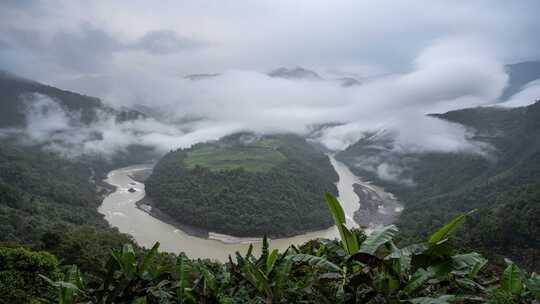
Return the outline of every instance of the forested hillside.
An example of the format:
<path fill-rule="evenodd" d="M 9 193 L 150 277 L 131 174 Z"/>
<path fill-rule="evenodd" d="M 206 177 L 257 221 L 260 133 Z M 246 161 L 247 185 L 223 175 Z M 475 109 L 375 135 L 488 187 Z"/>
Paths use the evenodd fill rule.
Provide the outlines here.
<path fill-rule="evenodd" d="M 460 110 L 434 116 L 464 125 L 474 130 L 475 134 L 474 139 L 488 144 L 485 155 L 466 153 L 442 153 L 402 154 L 390 153 L 393 143 L 387 142 L 382 145 L 376 138 L 367 138 L 352 146 L 337 157 L 349 164 L 357 174 L 369 177 L 395 194 L 406 205 L 398 223 L 407 237 L 416 238 L 422 237 L 422 231 L 428 231 L 446 221 L 457 213 L 477 208 L 479 211 L 467 225 L 468 234 L 463 235 L 463 240 L 473 246 L 483 249 L 488 252 L 512 257 L 532 269 L 540 269 L 540 199 L 538 189 L 540 182 L 540 102 L 527 107 L 511 109 L 497 108 L 477 108 Z M 382 179 L 373 172 L 361 166 L 362 159 L 376 155 L 379 162 L 389 162 L 404 169 L 400 181 L 390 181 Z M 414 185 L 404 182 L 413 180 Z"/>
<path fill-rule="evenodd" d="M 0 128 L 13 127 L 23 127 L 26 122 L 26 118 L 25 114 L 28 106 L 27 102 L 32 103 L 35 94 L 40 94 L 48 97 L 59 103 L 63 110 L 69 113 L 75 113 L 82 124 L 89 124 L 99 118 L 99 112 L 115 115 L 118 120 L 123 120 L 134 119 L 138 117 L 143 117 L 142 113 L 132 110 L 118 111 L 103 104 L 98 98 L 87 96 L 72 92 L 63 90 L 50 86 L 16 76 L 0 70 L 0 110 Z"/>
<path fill-rule="evenodd" d="M 155 167 L 152 174 L 146 183 L 146 191 L 155 206 L 181 223 L 191 225 L 213 231 L 240 236 L 279 236 L 290 235 L 331 226 L 331 220 L 321 199 L 322 192 L 336 193 L 337 175 L 331 165 L 327 156 L 318 151 L 301 137 L 293 135 L 258 136 L 248 133 L 240 133 L 223 138 L 216 142 L 198 144 L 189 149 L 180 149 L 164 156 Z"/>
<path fill-rule="evenodd" d="M 66 263 L 78 263 L 84 270 L 99 271 L 95 263 L 106 256 L 109 249 L 131 241 L 128 237 L 112 230 L 97 209 L 106 190 L 100 186 L 96 187 L 95 180 L 101 180 L 103 173 L 110 168 L 93 165 L 94 171 L 87 163 L 66 160 L 50 153 L 41 151 L 39 147 L 28 147 L 17 145 L 13 141 L 2 139 L 0 143 L 0 243 L 25 245 L 36 249 L 45 249 L 57 255 Z M 101 189 L 98 193 L 95 189 Z"/>

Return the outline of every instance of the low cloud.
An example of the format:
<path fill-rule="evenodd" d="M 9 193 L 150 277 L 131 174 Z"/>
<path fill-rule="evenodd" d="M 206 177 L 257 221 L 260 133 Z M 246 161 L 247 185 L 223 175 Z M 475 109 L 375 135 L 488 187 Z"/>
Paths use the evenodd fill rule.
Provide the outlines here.
<path fill-rule="evenodd" d="M 496 104 L 496 106 L 507 107 L 511 108 L 516 107 L 528 106 L 534 103 L 540 99 L 540 78 L 539 80 L 533 81 L 528 84 L 519 92 L 511 96 L 509 100 L 502 103 Z"/>
<path fill-rule="evenodd" d="M 403 177 L 405 169 L 401 166 L 397 166 L 384 162 L 377 165 L 376 172 L 379 178 L 389 181 L 396 182 L 404 184 L 411 186 L 415 185 L 413 180 L 409 178 Z"/>
<path fill-rule="evenodd" d="M 66 113 L 55 101 L 40 95 L 34 96 L 27 111 L 28 123 L 26 131 L 31 139 L 49 143 L 49 148 L 67 154 L 96 153 L 110 155 L 134 144 L 151 146 L 161 153 L 180 147 L 186 147 L 201 141 L 212 140 L 237 131 L 251 131 L 259 133 L 272 133 L 289 132 L 304 135 L 310 134 L 316 126 L 322 126 L 314 137 L 329 149 L 342 150 L 367 135 L 384 129 L 392 138 L 391 153 L 457 152 L 482 153 L 483 146 L 470 140 L 471 132 L 462 126 L 427 116 L 427 113 L 439 112 L 483 104 L 498 97 L 508 80 L 502 65 L 484 49 L 467 39 L 451 39 L 438 42 L 420 53 L 411 72 L 385 76 L 365 82 L 360 86 L 344 88 L 334 81 L 302 81 L 274 78 L 257 71 L 233 70 L 197 82 L 171 75 L 131 70 L 108 76 L 107 88 L 102 91 L 103 100 L 116 107 L 125 106 L 148 110 L 151 115 L 147 118 L 118 123 L 113 116 L 102 113 L 99 120 L 88 126 L 77 125 L 76 113 Z M 387 177 L 398 175 L 395 163 L 381 167 L 373 166 L 374 170 Z"/>
<path fill-rule="evenodd" d="M 25 106 L 26 126 L 22 129 L 1 129 L 3 136 L 17 136 L 23 143 L 32 144 L 38 143 L 47 150 L 55 152 L 70 158 L 85 154 L 98 155 L 105 157 L 112 157 L 115 153 L 125 151 L 131 145 L 141 145 L 153 147 L 157 153 L 163 154 L 174 147 L 187 147 L 197 142 L 216 139 L 233 131 L 225 126 L 218 128 L 198 122 L 189 122 L 179 125 L 166 124 L 151 118 L 143 118 L 127 121 L 118 121 L 114 114 L 103 112 L 98 112 L 98 119 L 87 125 L 80 122 L 80 113 L 67 111 L 55 100 L 40 94 L 21 95 L 21 100 Z"/>
<path fill-rule="evenodd" d="M 289 132 L 310 135 L 332 150 L 343 150 L 358 140 L 374 134 L 388 135 L 393 143 L 382 150 L 384 155 L 404 155 L 408 153 L 451 152 L 484 153 L 488 147 L 470 140 L 472 130 L 425 115 L 462 108 L 494 104 L 509 80 L 502 63 L 537 59 L 540 40 L 535 39 L 540 20 L 537 16 L 538 1 L 509 2 L 475 1 L 419 1 L 414 4 L 389 1 L 295 1 L 281 0 L 262 2 L 176 1 L 157 6 L 152 2 L 95 1 L 82 3 L 62 0 L 53 0 L 44 5 L 41 1 L 9 1 L 0 5 L 0 68 L 33 79 L 101 98 L 113 108 L 134 107 L 149 114 L 148 118 L 122 122 L 105 113 L 88 127 L 77 124 L 77 113 L 66 112 L 55 101 L 43 96 L 33 96 L 26 101 L 28 124 L 25 130 L 2 130 L 3 133 L 24 132 L 24 138 L 47 145 L 48 149 L 66 154 L 97 153 L 110 155 L 133 144 L 149 145 L 162 152 L 243 130 L 265 133 Z M 408 163 L 395 160 L 365 159 L 363 165 L 387 179 L 401 178 L 407 174 Z M 302 81 L 269 77 L 265 72 L 286 65 L 315 69 L 326 80 Z M 534 81 L 502 106 L 526 105 L 539 98 L 540 84 Z M 334 78 L 353 75 L 362 84 L 343 88 Z M 195 81 L 183 78 L 187 74 L 220 74 Z"/>

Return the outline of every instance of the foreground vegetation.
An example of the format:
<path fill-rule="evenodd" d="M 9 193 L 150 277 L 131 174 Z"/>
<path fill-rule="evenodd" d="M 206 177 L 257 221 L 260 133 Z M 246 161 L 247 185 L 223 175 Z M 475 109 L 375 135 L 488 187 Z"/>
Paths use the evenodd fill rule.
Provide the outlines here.
<path fill-rule="evenodd" d="M 329 194 L 325 199 L 340 233 L 341 241 L 320 239 L 311 241 L 299 247 L 291 246 L 284 252 L 270 249 L 265 237 L 261 256 L 255 257 L 250 251 L 244 255 L 238 254 L 223 264 L 206 260 L 191 260 L 182 254 L 178 256 L 158 252 L 158 243 L 151 249 L 142 253 L 128 245 L 111 253 L 103 272 L 96 276 L 88 277 L 74 265 L 59 267 L 55 257 L 45 252 L 34 252 L 19 248 L 0 248 L 0 303 L 41 303 L 46 302 L 66 304 L 75 303 L 411 303 L 415 304 L 474 303 L 534 303 L 540 299 L 540 275 L 524 273 L 511 261 L 499 277 L 485 271 L 488 261 L 476 252 L 460 253 L 452 246 L 451 233 L 466 218 L 465 214 L 459 215 L 434 233 L 424 242 L 399 248 L 394 244 L 398 231 L 393 225 L 382 228 L 367 236 L 361 231 L 348 229 L 345 225 L 344 213 L 338 201 Z"/>
<path fill-rule="evenodd" d="M 333 222 L 319 196 L 325 192 L 338 193 L 335 184 L 338 178 L 327 157 L 299 136 L 290 135 L 257 136 L 247 133 L 240 133 L 223 138 L 216 142 L 198 144 L 189 149 L 181 149 L 165 155 L 156 165 L 150 178 L 145 182 L 147 195 L 152 199 L 153 205 L 179 222 L 216 232 L 240 236 L 279 236 L 294 235 L 307 231 L 330 227 Z"/>

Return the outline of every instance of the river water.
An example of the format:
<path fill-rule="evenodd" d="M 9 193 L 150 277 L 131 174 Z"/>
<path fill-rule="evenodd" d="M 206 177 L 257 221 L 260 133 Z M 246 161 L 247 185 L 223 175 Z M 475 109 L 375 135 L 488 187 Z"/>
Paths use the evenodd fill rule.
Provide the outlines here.
<path fill-rule="evenodd" d="M 223 261 L 236 252 L 245 253 L 250 243 L 254 243 L 254 253 L 260 253 L 260 240 L 243 238 L 229 238 L 225 236 L 212 234 L 216 239 L 196 237 L 188 234 L 183 231 L 152 216 L 136 207 L 136 202 L 145 197 L 144 184 L 133 180 L 129 176 L 132 172 L 150 169 L 149 164 L 122 168 L 109 172 L 106 182 L 117 187 L 115 191 L 108 195 L 104 200 L 98 211 L 103 214 L 110 225 L 118 228 L 120 232 L 130 234 L 139 245 L 150 248 L 156 241 L 160 241 L 160 250 L 177 253 L 184 252 L 191 258 L 208 258 Z M 361 182 L 344 164 L 329 156 L 331 162 L 339 176 L 339 180 L 337 184 L 339 199 L 342 204 L 347 220 L 347 225 L 351 227 L 359 225 L 353 220 L 353 214 L 360 207 L 358 197 L 353 189 L 353 184 Z M 270 247 L 283 251 L 292 244 L 299 245 L 311 239 L 318 238 L 335 238 L 339 236 L 336 226 L 327 229 L 316 231 L 292 237 L 270 240 Z M 129 192 L 128 188 L 134 188 L 136 192 Z M 226 239 L 227 243 L 219 239 L 219 238 Z"/>

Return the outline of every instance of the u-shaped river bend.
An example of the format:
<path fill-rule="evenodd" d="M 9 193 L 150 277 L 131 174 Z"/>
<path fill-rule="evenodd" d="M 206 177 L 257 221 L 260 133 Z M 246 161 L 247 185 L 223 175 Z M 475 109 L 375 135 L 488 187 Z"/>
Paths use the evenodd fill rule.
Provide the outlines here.
<path fill-rule="evenodd" d="M 136 207 L 136 202 L 145 197 L 144 184 L 133 180 L 129 175 L 136 171 L 149 169 L 150 165 L 139 165 L 122 168 L 109 172 L 106 182 L 116 187 L 116 190 L 107 196 L 99 208 L 99 212 L 103 214 L 110 225 L 118 228 L 120 232 L 130 234 L 142 246 L 150 248 L 156 241 L 160 241 L 160 250 L 177 253 L 184 252 L 191 258 L 209 258 L 223 261 L 238 251 L 242 253 L 246 252 L 250 243 L 255 243 L 254 248 L 255 254 L 260 251 L 259 239 L 232 238 L 234 242 L 224 242 L 217 239 L 199 237 L 190 235 L 179 229 L 156 218 Z M 353 214 L 360 206 L 358 197 L 352 188 L 354 183 L 362 183 L 345 165 L 330 156 L 330 160 L 339 176 L 337 186 L 340 200 L 346 214 L 348 226 L 357 226 L 353 219 Z M 291 237 L 270 240 L 270 247 L 283 251 L 292 244 L 299 245 L 311 239 L 318 238 L 334 238 L 339 235 L 336 226 L 323 230 L 315 231 Z M 134 188 L 136 192 L 129 192 L 128 188 Z"/>

